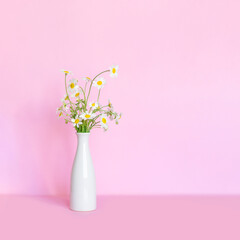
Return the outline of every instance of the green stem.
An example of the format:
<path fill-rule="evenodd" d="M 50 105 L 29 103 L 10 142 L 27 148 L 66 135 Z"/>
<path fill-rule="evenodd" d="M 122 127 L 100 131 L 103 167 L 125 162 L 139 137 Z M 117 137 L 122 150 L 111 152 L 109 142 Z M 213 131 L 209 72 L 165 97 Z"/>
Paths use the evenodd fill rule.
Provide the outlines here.
<path fill-rule="evenodd" d="M 99 125 L 94 126 L 92 129 L 91 127 L 91 131 L 93 128 L 103 128 Z"/>
<path fill-rule="evenodd" d="M 97 122 L 96 122 L 92 125 L 91 125 L 89 130 L 90 130 L 97 124 L 101 122 L 99 121 Z"/>
<path fill-rule="evenodd" d="M 97 100 L 97 102 L 99 102 L 100 92 L 101 94 L 101 89 L 99 89 Z"/>
<path fill-rule="evenodd" d="M 87 104 L 88 102 L 88 101 L 91 90 L 93 82 L 97 77 L 106 72 L 109 72 L 111 70 L 106 70 L 96 75 L 91 82 L 89 89 L 89 90 L 87 98 Z"/>
<path fill-rule="evenodd" d="M 98 109 L 98 111 L 103 108 L 106 107 L 108 107 L 108 105 L 104 105 L 106 106 L 102 106 L 102 107 Z"/>
<path fill-rule="evenodd" d="M 93 121 L 93 122 L 97 120 L 97 118 L 101 116 L 103 114 L 100 114 L 98 115 L 92 119 Z"/>
<path fill-rule="evenodd" d="M 85 109 L 86 112 L 87 103 L 86 105 L 86 99 L 85 92 L 81 86 L 79 86 L 82 90 L 84 95 Z"/>
<path fill-rule="evenodd" d="M 84 88 L 84 93 L 86 91 L 86 87 L 88 82 L 86 82 Z"/>

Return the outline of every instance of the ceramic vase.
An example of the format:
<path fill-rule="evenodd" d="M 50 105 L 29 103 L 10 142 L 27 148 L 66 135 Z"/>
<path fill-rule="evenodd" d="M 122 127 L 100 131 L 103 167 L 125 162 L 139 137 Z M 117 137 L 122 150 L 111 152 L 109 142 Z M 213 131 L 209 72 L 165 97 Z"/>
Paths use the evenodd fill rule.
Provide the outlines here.
<path fill-rule="evenodd" d="M 71 180 L 70 208 L 75 211 L 91 211 L 96 209 L 96 188 L 95 175 L 93 163 L 91 157 L 89 146 L 89 139 L 90 133 L 77 133 L 77 148 L 75 157 L 72 169 Z"/>

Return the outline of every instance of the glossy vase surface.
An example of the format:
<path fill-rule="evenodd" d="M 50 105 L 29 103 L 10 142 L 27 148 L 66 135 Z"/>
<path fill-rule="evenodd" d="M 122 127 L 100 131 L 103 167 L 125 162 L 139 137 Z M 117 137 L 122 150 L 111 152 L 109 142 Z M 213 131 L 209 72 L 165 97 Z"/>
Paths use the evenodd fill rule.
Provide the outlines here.
<path fill-rule="evenodd" d="M 72 169 L 71 180 L 70 208 L 75 211 L 91 211 L 96 209 L 96 189 L 95 174 L 93 164 L 91 157 L 89 146 L 89 139 L 90 133 L 77 133 L 77 141 L 78 141 L 76 153 Z"/>

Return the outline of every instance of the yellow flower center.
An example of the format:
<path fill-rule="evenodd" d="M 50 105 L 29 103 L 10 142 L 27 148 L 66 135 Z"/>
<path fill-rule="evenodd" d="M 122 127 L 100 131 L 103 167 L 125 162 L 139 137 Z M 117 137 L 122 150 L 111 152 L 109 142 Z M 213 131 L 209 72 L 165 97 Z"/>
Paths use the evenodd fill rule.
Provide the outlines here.
<path fill-rule="evenodd" d="M 93 108 L 95 105 L 95 103 L 92 103 Z"/>
<path fill-rule="evenodd" d="M 75 120 L 75 124 L 77 124 L 81 121 L 78 119 L 77 119 Z"/>
<path fill-rule="evenodd" d="M 62 116 L 62 112 L 60 112 L 59 117 Z"/>
<path fill-rule="evenodd" d="M 74 88 L 75 86 L 74 82 L 73 84 L 72 82 L 70 85 L 71 88 Z"/>
<path fill-rule="evenodd" d="M 107 121 L 106 122 L 106 118 L 102 118 L 102 121 L 105 125 Z"/>
<path fill-rule="evenodd" d="M 92 80 L 88 77 L 85 77 L 89 80 Z"/>
<path fill-rule="evenodd" d="M 98 81 L 97 84 L 98 85 L 102 85 L 102 81 Z"/>
<path fill-rule="evenodd" d="M 114 74 L 116 73 L 116 69 L 114 67 L 112 70 L 113 75 Z"/>
<path fill-rule="evenodd" d="M 75 94 L 75 97 L 78 97 L 79 96 L 79 92 Z"/>
<path fill-rule="evenodd" d="M 70 72 L 68 71 L 64 71 L 64 73 L 68 74 Z"/>
<path fill-rule="evenodd" d="M 88 114 L 85 115 L 86 118 L 90 118 L 92 116 Z"/>

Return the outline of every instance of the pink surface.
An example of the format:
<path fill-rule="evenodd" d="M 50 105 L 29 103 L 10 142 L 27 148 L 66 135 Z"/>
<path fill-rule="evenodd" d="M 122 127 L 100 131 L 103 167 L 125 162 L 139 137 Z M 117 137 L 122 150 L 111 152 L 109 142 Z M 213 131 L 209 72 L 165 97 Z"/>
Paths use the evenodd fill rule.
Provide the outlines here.
<path fill-rule="evenodd" d="M 117 110 L 124 112 L 122 121 L 118 127 L 110 126 L 110 131 L 105 134 L 97 130 L 91 134 L 91 148 L 96 172 L 98 194 L 240 194 L 240 147 L 240 93 L 240 51 L 239 44 L 240 40 L 239 15 L 240 1 L 228 0 L 181 0 L 160 0 L 82 1 L 66 0 L 21 1 L 13 0 L 2 2 L 0 18 L 1 37 L 0 52 L 1 77 L 0 140 L 0 193 L 27 194 L 65 194 L 69 192 L 70 172 L 76 146 L 76 137 L 72 128 L 56 118 L 55 112 L 64 93 L 63 75 L 58 71 L 63 68 L 72 70 L 76 77 L 92 76 L 113 64 L 119 64 L 120 68 L 118 80 L 107 78 L 108 83 L 103 92 L 104 100 L 111 99 Z"/>
<path fill-rule="evenodd" d="M 227 240 L 240 240 L 239 224 L 240 218 L 240 197 L 165 197 L 135 196 L 129 197 L 123 196 L 119 197 L 107 196 L 98 198 L 98 207 L 97 211 L 80 213 L 71 211 L 68 208 L 66 198 L 52 197 L 26 197 L 0 196 L 0 222 L 1 228 L 0 235 L 0 239 L 8 240 L 23 239 L 34 239 L 38 240 L 47 239 L 114 239 L 118 240 L 127 239 L 155 239 L 174 240 L 178 239 L 185 240 Z"/>

